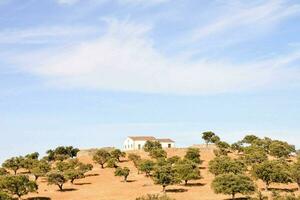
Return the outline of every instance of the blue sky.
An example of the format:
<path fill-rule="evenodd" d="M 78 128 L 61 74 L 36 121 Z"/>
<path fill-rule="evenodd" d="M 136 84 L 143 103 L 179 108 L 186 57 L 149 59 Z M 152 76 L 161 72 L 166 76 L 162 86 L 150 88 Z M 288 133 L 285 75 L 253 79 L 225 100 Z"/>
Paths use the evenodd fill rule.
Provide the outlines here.
<path fill-rule="evenodd" d="M 196 0 L 16 0 L 0 0 L 0 160 L 13 156 L 34 151 L 43 152 L 58 145 L 72 145 L 84 148 L 106 146 L 120 146 L 126 135 L 152 135 L 160 137 L 170 137 L 177 141 L 177 146 L 186 146 L 201 142 L 200 133 L 206 130 L 213 130 L 225 140 L 231 142 L 249 133 L 283 139 L 299 146 L 300 96 L 300 1 L 284 0 L 255 1 L 229 0 L 200 1 Z"/>

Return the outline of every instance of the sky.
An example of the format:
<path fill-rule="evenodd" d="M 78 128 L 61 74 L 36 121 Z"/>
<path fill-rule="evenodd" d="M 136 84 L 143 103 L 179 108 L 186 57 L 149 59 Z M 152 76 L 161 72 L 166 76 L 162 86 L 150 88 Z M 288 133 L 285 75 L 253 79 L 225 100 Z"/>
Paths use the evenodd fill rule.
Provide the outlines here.
<path fill-rule="evenodd" d="M 81 148 L 112 146 L 121 147 L 123 140 L 130 135 L 152 135 L 158 137 L 171 137 L 179 147 L 202 143 L 201 132 L 211 129 L 225 141 L 232 142 L 240 139 L 246 134 L 255 134 L 285 140 L 300 147 L 300 1 L 294 0 L 124 0 L 0 0 L 0 160 L 36 151 L 42 153 L 59 145 L 71 145 Z"/>

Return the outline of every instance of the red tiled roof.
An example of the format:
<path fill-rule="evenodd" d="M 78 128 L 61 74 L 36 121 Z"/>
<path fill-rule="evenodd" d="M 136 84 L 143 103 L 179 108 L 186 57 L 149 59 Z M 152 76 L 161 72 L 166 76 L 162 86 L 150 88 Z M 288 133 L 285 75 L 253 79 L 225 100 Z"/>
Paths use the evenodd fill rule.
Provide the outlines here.
<path fill-rule="evenodd" d="M 169 142 L 174 143 L 174 141 L 168 138 L 158 139 L 154 138 L 156 137 L 150 136 L 129 136 L 129 138 L 135 141 L 149 141 L 147 140 L 154 141 L 165 142 Z"/>
<path fill-rule="evenodd" d="M 129 136 L 129 138 L 135 141 L 145 141 L 152 140 L 156 140 L 156 138 L 152 136 Z"/>
<path fill-rule="evenodd" d="M 161 139 L 156 139 L 157 141 L 162 142 L 167 142 L 174 143 L 174 141 L 168 138 L 165 138 Z"/>

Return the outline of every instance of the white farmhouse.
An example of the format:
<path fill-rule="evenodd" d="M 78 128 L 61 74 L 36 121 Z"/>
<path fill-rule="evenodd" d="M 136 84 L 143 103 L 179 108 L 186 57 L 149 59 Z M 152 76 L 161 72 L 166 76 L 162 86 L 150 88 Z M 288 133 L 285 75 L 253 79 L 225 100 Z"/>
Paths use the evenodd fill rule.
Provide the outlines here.
<path fill-rule="evenodd" d="M 123 150 L 138 150 L 143 149 L 144 146 L 147 141 L 159 141 L 161 144 L 163 148 L 171 148 L 175 147 L 175 142 L 172 140 L 168 138 L 164 139 L 158 139 L 152 136 L 130 136 L 128 137 L 127 137 L 123 144 Z"/>

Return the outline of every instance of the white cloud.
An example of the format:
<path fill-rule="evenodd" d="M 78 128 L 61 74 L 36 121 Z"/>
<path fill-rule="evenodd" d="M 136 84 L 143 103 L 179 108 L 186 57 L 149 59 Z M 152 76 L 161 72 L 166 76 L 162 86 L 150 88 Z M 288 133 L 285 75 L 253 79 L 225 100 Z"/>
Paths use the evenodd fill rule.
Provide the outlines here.
<path fill-rule="evenodd" d="M 285 85 L 294 80 L 299 80 L 299 70 L 285 67 L 291 63 L 300 58 L 299 52 L 288 55 L 272 60 L 254 61 L 250 63 L 236 63 L 228 61 L 203 60 L 193 61 L 175 56 L 165 56 L 156 49 L 147 34 L 151 28 L 146 26 L 133 24 L 127 21 L 123 22 L 112 20 L 108 20 L 110 27 L 106 34 L 93 41 L 83 43 L 53 52 L 36 53 L 32 55 L 26 55 L 20 60 L 23 66 L 32 66 L 24 69 L 45 78 L 49 83 L 62 88 L 80 88 L 127 91 L 153 93 L 198 94 L 232 92 L 262 88 L 274 87 L 274 85 Z"/>

